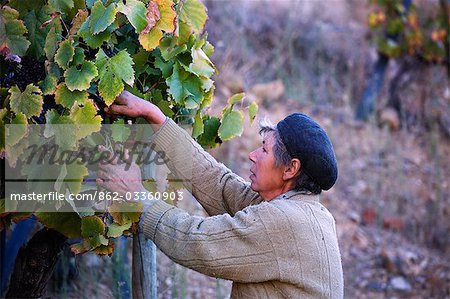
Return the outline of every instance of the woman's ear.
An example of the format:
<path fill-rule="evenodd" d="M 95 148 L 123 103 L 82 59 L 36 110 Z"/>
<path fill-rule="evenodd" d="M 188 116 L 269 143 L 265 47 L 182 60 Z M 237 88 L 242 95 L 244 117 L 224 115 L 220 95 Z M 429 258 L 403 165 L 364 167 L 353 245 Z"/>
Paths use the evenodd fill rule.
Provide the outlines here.
<path fill-rule="evenodd" d="M 297 176 L 299 173 L 301 167 L 301 163 L 299 159 L 295 158 L 293 160 L 292 158 L 288 166 L 286 166 L 283 175 L 283 179 L 285 180 L 289 180 Z"/>

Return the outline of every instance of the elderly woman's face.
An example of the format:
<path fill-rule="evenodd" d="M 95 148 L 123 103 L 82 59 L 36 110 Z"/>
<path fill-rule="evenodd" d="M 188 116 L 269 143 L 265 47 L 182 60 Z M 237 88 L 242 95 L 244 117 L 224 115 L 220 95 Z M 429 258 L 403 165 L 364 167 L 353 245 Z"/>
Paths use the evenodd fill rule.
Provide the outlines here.
<path fill-rule="evenodd" d="M 272 132 L 265 135 L 261 146 L 249 154 L 249 159 L 254 163 L 250 169 L 251 173 L 250 177 L 252 189 L 260 194 L 265 200 L 269 200 L 273 198 L 272 194 L 278 195 L 280 190 L 283 188 L 283 167 L 276 166 L 273 150 L 275 139 Z"/>

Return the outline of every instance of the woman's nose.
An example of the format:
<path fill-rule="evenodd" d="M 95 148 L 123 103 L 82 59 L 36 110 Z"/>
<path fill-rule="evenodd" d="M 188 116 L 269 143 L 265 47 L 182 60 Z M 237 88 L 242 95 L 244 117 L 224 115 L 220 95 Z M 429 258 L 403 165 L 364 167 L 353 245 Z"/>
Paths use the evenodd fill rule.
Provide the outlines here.
<path fill-rule="evenodd" d="M 254 158 L 255 156 L 255 152 L 257 151 L 253 151 L 248 154 L 248 158 L 253 162 L 255 162 Z"/>

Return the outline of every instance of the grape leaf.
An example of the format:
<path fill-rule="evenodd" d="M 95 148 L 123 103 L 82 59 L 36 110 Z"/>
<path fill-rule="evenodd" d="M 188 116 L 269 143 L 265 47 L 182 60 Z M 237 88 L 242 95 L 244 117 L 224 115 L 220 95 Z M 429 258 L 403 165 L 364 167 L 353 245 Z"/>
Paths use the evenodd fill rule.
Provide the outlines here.
<path fill-rule="evenodd" d="M 138 34 L 148 25 L 147 16 L 146 18 L 147 10 L 145 4 L 139 1 L 135 0 L 126 0 L 126 4 L 119 3 L 118 9 L 121 13 L 125 14 L 127 18 L 132 25 L 135 29 Z M 154 2 L 150 1 L 149 8 L 151 7 Z M 158 13 L 159 16 L 159 10 Z"/>
<path fill-rule="evenodd" d="M 117 9 L 116 5 L 113 3 L 109 5 L 105 9 L 105 7 L 101 1 L 98 1 L 94 3 L 91 11 L 90 20 L 89 24 L 92 34 L 96 35 L 97 34 L 104 31 L 114 22 Z"/>
<path fill-rule="evenodd" d="M 103 43 L 104 42 L 108 41 L 111 37 L 111 32 L 113 32 L 117 27 L 118 26 L 114 23 L 112 24 L 104 31 L 94 35 L 91 31 L 89 26 L 90 20 L 90 16 L 86 18 L 86 19 L 82 24 L 79 30 L 78 29 L 78 33 L 83 39 L 89 47 L 94 48 L 99 48 Z"/>
<path fill-rule="evenodd" d="M 69 32 L 70 35 L 73 35 L 77 33 L 81 27 L 88 17 L 89 14 L 87 10 L 79 10 L 72 21 L 72 26 Z"/>
<path fill-rule="evenodd" d="M 222 122 L 219 128 L 218 132 L 218 136 L 224 141 L 228 140 L 236 136 L 240 136 L 242 134 L 243 130 L 243 115 L 242 111 L 235 111 L 233 110 L 228 112 L 223 115 Z"/>
<path fill-rule="evenodd" d="M 76 65 L 82 64 L 85 59 L 84 50 L 82 48 L 78 47 L 76 49 L 75 47 L 75 52 L 73 58 L 73 64 Z"/>
<path fill-rule="evenodd" d="M 187 46 L 186 45 L 178 46 L 176 39 L 172 37 L 168 36 L 167 36 L 160 41 L 160 43 L 159 47 L 161 52 L 161 56 L 167 61 L 171 60 L 176 56 L 181 53 L 187 50 Z"/>
<path fill-rule="evenodd" d="M 139 33 L 146 34 L 155 26 L 157 22 L 161 17 L 159 8 L 157 2 L 152 0 L 148 2 L 148 5 L 146 15 L 147 26 Z"/>
<path fill-rule="evenodd" d="M 122 80 L 131 86 L 134 84 L 134 72 L 133 67 L 134 63 L 131 57 L 126 50 L 122 50 L 116 55 L 108 59 L 101 49 L 97 55 L 96 63 L 99 67 L 99 75 L 100 79 L 98 87 L 99 92 L 107 105 L 109 106 L 124 88 Z"/>
<path fill-rule="evenodd" d="M 81 235 L 89 245 L 91 248 L 95 248 L 101 245 L 106 245 L 109 243 L 103 235 L 105 231 L 105 226 L 100 217 L 94 216 L 81 217 Z"/>
<path fill-rule="evenodd" d="M 237 93 L 239 94 L 235 94 L 228 99 L 228 103 L 229 105 L 233 105 L 238 102 L 243 100 L 244 96 L 245 98 L 245 93 Z"/>
<path fill-rule="evenodd" d="M 94 105 L 91 101 L 87 101 L 83 107 L 76 105 L 72 108 L 70 116 L 74 122 L 78 124 L 77 139 L 81 139 L 86 137 L 95 132 L 100 131 L 102 118 L 98 115 L 96 109 Z"/>
<path fill-rule="evenodd" d="M 79 158 L 75 162 L 68 164 L 66 164 L 67 173 L 64 179 L 64 189 L 68 188 L 72 194 L 76 194 L 80 193 L 83 180 L 84 177 L 88 175 L 89 172 L 85 165 L 84 166 L 82 162 Z"/>
<path fill-rule="evenodd" d="M 23 18 L 28 31 L 27 37 L 31 44 L 27 51 L 26 55 L 32 56 L 38 59 L 45 55 L 44 49 L 46 37 L 50 29 L 46 25 L 43 29 L 40 25 L 48 20 L 49 14 L 49 10 L 47 6 L 43 6 L 42 9 L 36 10 L 32 10 L 27 14 Z"/>
<path fill-rule="evenodd" d="M 15 145 L 26 135 L 27 131 L 27 120 L 26 116 L 22 113 L 17 113 L 10 124 L 13 124 L 7 127 L 6 136 L 6 142 L 8 147 L 11 147 Z"/>
<path fill-rule="evenodd" d="M 173 8 L 173 4 L 172 0 L 157 0 L 158 8 L 160 14 L 160 18 L 156 22 L 154 26 L 150 28 L 146 27 L 139 35 L 139 41 L 143 48 L 148 51 L 152 50 L 158 46 L 160 41 L 163 36 L 163 31 L 167 33 L 172 33 L 175 29 L 175 22 L 176 14 Z M 149 20 L 149 25 L 151 25 L 150 22 Z"/>
<path fill-rule="evenodd" d="M 55 100 L 56 104 L 60 104 L 65 107 L 68 108 L 72 108 L 76 102 L 79 106 L 81 104 L 85 104 L 88 98 L 88 94 L 87 91 L 77 91 L 79 90 L 70 91 L 67 87 L 65 83 L 60 83 L 57 88 L 55 94 Z"/>
<path fill-rule="evenodd" d="M 69 238 L 77 238 L 81 237 L 81 219 L 77 213 L 67 212 L 61 213 L 63 212 L 36 212 L 35 215 L 38 220 L 44 225 L 48 228 L 51 228 L 61 233 Z"/>
<path fill-rule="evenodd" d="M 201 118 L 200 109 L 194 118 L 194 122 L 193 126 L 192 137 L 195 139 L 202 134 L 203 134 L 204 130 L 204 126 L 202 116 Z"/>
<path fill-rule="evenodd" d="M 35 116 L 39 116 L 42 109 L 43 101 L 40 89 L 32 84 L 28 84 L 24 92 L 22 93 L 17 86 L 14 86 L 9 89 L 10 97 L 10 104 L 11 110 L 17 114 L 22 113 L 28 118 Z"/>
<path fill-rule="evenodd" d="M 211 77 L 215 72 L 215 68 L 213 64 L 208 57 L 203 51 L 201 48 L 195 49 L 195 47 L 193 47 L 191 51 L 192 59 L 192 63 L 189 65 L 189 69 L 195 74 L 199 76 Z"/>
<path fill-rule="evenodd" d="M 80 65 L 73 66 L 66 70 L 64 74 L 66 81 L 67 88 L 72 91 L 76 90 L 80 90 L 80 91 L 88 89 L 92 80 L 98 75 L 98 72 L 96 66 L 93 62 L 89 61 L 85 61 Z"/>
<path fill-rule="evenodd" d="M 71 10 L 74 6 L 74 1 L 72 0 L 49 0 L 49 4 L 51 8 L 55 11 L 57 11 L 67 15 L 69 14 Z"/>
<path fill-rule="evenodd" d="M 69 64 L 72 60 L 74 55 L 74 49 L 72 45 L 72 40 L 68 39 L 61 42 L 55 56 L 55 62 L 63 69 L 67 69 L 69 65 Z"/>
<path fill-rule="evenodd" d="M 189 25 L 194 33 L 200 34 L 203 30 L 207 19 L 208 19 L 206 7 L 198 0 L 186 0 L 183 5 L 181 9 L 180 16 L 180 20 L 185 23 Z"/>
<path fill-rule="evenodd" d="M 49 31 L 46 37 L 45 41 L 45 45 L 44 49 L 46 56 L 49 61 L 52 61 L 54 57 L 57 50 L 57 46 L 60 40 L 60 35 L 58 31 L 57 33 L 56 26 L 53 26 Z"/>
<path fill-rule="evenodd" d="M 60 148 L 65 149 L 70 149 L 74 148 L 77 143 L 77 136 L 76 125 L 74 121 L 67 116 L 62 116 L 54 109 L 47 111 L 46 116 L 46 123 L 44 133 L 45 138 L 55 137 L 55 142 Z"/>
<path fill-rule="evenodd" d="M 85 242 L 81 242 L 83 243 L 78 243 L 70 245 L 70 249 L 75 255 L 82 254 L 90 250 L 90 249 L 89 245 Z"/>
<path fill-rule="evenodd" d="M 124 125 L 125 124 L 124 119 L 118 119 L 111 125 L 111 129 L 112 133 L 111 136 L 113 140 L 120 143 L 124 143 L 129 137 L 131 133 L 131 129 Z"/>
<path fill-rule="evenodd" d="M 108 211 L 113 218 L 114 222 L 120 225 L 124 225 L 130 221 L 133 223 L 138 222 L 140 219 L 142 208 L 142 203 L 140 202 L 135 203 L 131 202 L 122 202 L 114 201 L 112 205 L 108 207 Z"/>
<path fill-rule="evenodd" d="M 251 125 L 256 117 L 258 110 L 258 106 L 256 102 L 252 102 L 248 107 L 248 112 Z"/>
<path fill-rule="evenodd" d="M 113 252 L 114 248 L 114 244 L 110 239 L 107 244 L 107 245 L 102 244 L 96 248 L 94 249 L 94 253 L 95 253 L 99 255 L 106 255 L 111 256 Z"/>
<path fill-rule="evenodd" d="M 113 223 L 110 225 L 108 227 L 107 237 L 111 237 L 115 238 L 120 236 L 123 235 L 123 232 L 131 228 L 132 223 L 133 222 L 129 221 L 122 225 L 121 225 L 117 223 Z"/>
<path fill-rule="evenodd" d="M 14 9 L 7 6 L 2 6 L 0 13 L 0 52 L 7 50 L 9 50 L 11 54 L 22 56 L 24 55 L 31 43 L 23 35 L 28 32 L 25 26 L 23 21 L 19 19 L 19 12 Z"/>
<path fill-rule="evenodd" d="M 174 99 L 178 103 L 183 103 L 187 98 L 186 108 L 195 108 L 192 106 L 197 106 L 201 103 L 203 95 L 201 84 L 201 82 L 198 77 L 185 71 L 178 62 L 174 66 L 172 75 L 166 79 L 166 82 L 169 87 L 169 90 Z"/>
<path fill-rule="evenodd" d="M 50 73 L 49 73 L 42 82 L 42 83 L 40 86 L 43 94 L 45 95 L 49 95 L 54 93 L 57 87 L 58 79 L 56 76 Z"/>
<path fill-rule="evenodd" d="M 202 146 L 214 148 L 217 144 L 216 142 L 218 135 L 218 130 L 220 126 L 220 122 L 219 118 L 215 117 L 210 117 L 212 118 L 206 118 L 203 120 L 204 126 L 204 130 L 203 134 L 199 136 L 197 140 Z"/>

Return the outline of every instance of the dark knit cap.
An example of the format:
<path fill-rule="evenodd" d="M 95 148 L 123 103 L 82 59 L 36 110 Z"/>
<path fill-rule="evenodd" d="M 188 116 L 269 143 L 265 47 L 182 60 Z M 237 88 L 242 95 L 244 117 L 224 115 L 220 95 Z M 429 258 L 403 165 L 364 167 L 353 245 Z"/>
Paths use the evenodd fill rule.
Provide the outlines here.
<path fill-rule="evenodd" d="M 324 190 L 330 189 L 336 181 L 338 172 L 336 159 L 332 144 L 325 131 L 313 120 L 307 115 L 300 113 L 293 113 L 288 116 L 277 124 L 277 128 L 281 138 L 291 158 L 297 158 L 301 161 L 301 166 L 308 175 Z"/>

